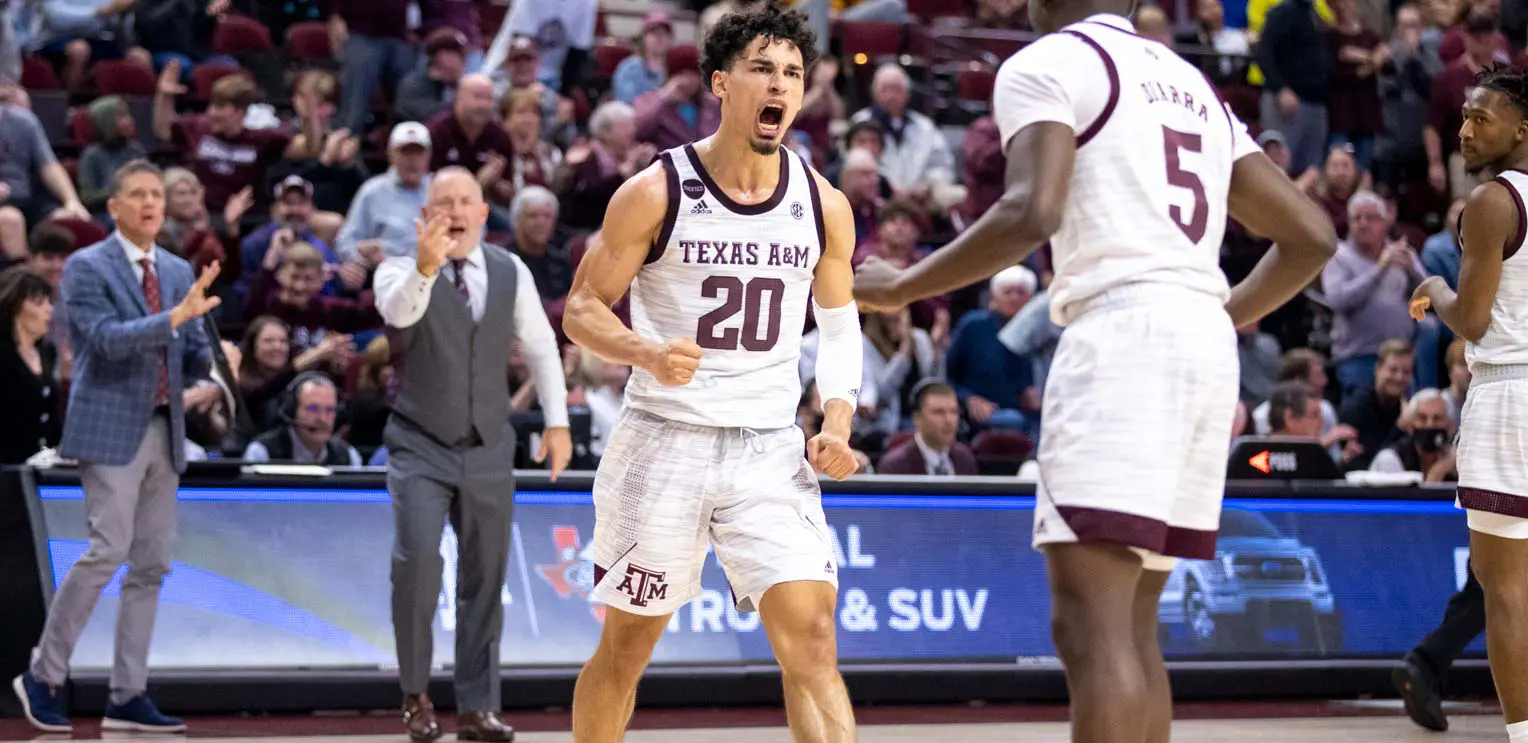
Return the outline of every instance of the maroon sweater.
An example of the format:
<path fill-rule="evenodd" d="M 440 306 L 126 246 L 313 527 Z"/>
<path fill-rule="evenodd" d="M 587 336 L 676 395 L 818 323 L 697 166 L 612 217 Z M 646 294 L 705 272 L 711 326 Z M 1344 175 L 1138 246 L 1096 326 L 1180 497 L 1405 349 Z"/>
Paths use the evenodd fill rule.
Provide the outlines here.
<path fill-rule="evenodd" d="M 291 329 L 291 340 L 294 357 L 321 341 L 326 332 L 355 333 L 382 328 L 383 321 L 375 306 L 373 292 L 364 290 L 357 299 L 329 296 L 313 296 L 306 306 L 294 306 L 280 301 L 280 288 L 274 272 L 262 269 L 256 280 L 252 283 L 246 305 L 246 314 L 250 318 L 268 314 L 286 322 Z"/>

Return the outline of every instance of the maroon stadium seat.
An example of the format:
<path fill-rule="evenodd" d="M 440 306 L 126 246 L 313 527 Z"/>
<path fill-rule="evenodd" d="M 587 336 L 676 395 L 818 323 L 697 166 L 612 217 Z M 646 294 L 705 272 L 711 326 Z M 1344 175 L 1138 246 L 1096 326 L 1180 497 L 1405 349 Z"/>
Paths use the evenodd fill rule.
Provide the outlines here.
<path fill-rule="evenodd" d="M 152 68 L 126 60 L 102 60 L 94 64 L 91 70 L 92 78 L 99 93 L 103 95 L 141 95 L 154 96 L 157 88 L 157 80 Z"/>

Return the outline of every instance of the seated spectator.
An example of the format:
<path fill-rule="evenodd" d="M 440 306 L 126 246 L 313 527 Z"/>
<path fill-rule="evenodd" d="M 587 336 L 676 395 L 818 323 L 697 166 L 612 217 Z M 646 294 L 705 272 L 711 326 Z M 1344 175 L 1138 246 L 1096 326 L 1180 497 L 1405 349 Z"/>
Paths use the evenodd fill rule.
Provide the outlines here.
<path fill-rule="evenodd" d="M 879 219 L 879 212 L 883 202 L 880 187 L 883 179 L 878 170 L 878 165 L 873 154 L 868 149 L 856 148 L 848 151 L 842 160 L 842 167 L 837 176 L 838 187 L 849 202 L 854 214 L 857 245 L 864 245 L 874 238 Z"/>
<path fill-rule="evenodd" d="M 1329 401 L 1321 397 L 1329 382 L 1325 367 L 1325 361 L 1319 353 L 1308 348 L 1294 348 L 1284 353 L 1279 363 L 1275 386 L 1296 382 L 1304 383 L 1315 392 L 1321 406 L 1322 425 L 1317 435 L 1325 435 L 1338 426 L 1336 410 Z M 1259 435 L 1268 435 L 1272 430 L 1270 418 L 1269 404 L 1266 400 L 1254 408 L 1251 413 L 1253 429 Z"/>
<path fill-rule="evenodd" d="M 509 136 L 495 120 L 495 106 L 489 77 L 481 74 L 470 74 L 461 78 L 455 99 L 450 109 L 439 113 L 426 124 L 432 144 L 430 166 L 432 172 L 448 166 L 461 166 L 474 173 L 490 205 L 507 205 L 514 196 L 514 184 L 506 178 L 506 168 L 515 156 Z M 502 224 L 495 227 L 491 217 L 489 231 L 498 231 L 508 227 Z"/>
<path fill-rule="evenodd" d="M 864 344 L 863 362 L 865 374 L 876 382 L 875 428 L 888 435 L 905 429 L 905 410 L 909 407 L 913 390 L 919 380 L 944 377 L 944 360 L 941 352 L 925 330 L 912 326 L 909 309 L 889 313 L 869 313 L 864 316 L 863 332 Z"/>
<path fill-rule="evenodd" d="M 417 55 L 409 40 L 410 3 L 405 0 L 335 0 L 330 4 L 329 31 L 331 45 L 341 62 L 341 90 L 340 126 L 359 135 L 366 131 L 373 96 L 379 82 L 387 95 L 391 95 L 405 76 L 416 67 Z"/>
<path fill-rule="evenodd" d="M 636 143 L 636 119 L 632 107 L 618 102 L 609 102 L 597 107 L 588 124 L 593 141 L 579 143 L 569 148 L 553 179 L 553 191 L 559 195 L 563 224 L 574 230 L 598 230 L 602 224 L 606 206 L 620 185 L 650 163 L 658 151 L 649 143 Z"/>
<path fill-rule="evenodd" d="M 95 219 L 110 228 L 112 223 L 106 211 L 106 202 L 109 197 L 112 178 L 119 168 L 129 161 L 146 157 L 145 149 L 136 139 L 136 124 L 124 100 L 117 96 L 107 96 L 96 99 L 89 107 L 88 113 L 94 140 L 87 145 L 81 155 L 78 168 L 79 195 L 82 203 Z"/>
<path fill-rule="evenodd" d="M 561 141 L 572 131 L 576 131 L 573 120 L 574 108 L 571 102 L 561 97 L 556 90 L 538 82 L 539 51 L 535 40 L 522 37 L 514 40 L 509 47 L 508 56 L 502 65 L 487 71 L 494 83 L 494 96 L 497 101 L 516 91 L 526 91 L 535 95 L 541 104 L 544 136 L 549 140 Z"/>
<path fill-rule="evenodd" d="M 377 335 L 360 354 L 360 368 L 356 378 L 355 394 L 347 406 L 346 439 L 362 453 L 373 452 L 383 445 L 383 432 L 390 417 L 394 388 L 395 370 L 391 363 L 391 350 L 389 338 L 385 335 Z"/>
<path fill-rule="evenodd" d="M 237 226 L 254 201 L 252 188 L 246 187 L 234 196 L 224 208 L 221 233 L 210 218 L 203 198 L 204 190 L 196 176 L 184 168 L 175 167 L 165 171 L 166 195 L 166 217 L 160 236 L 163 246 L 190 260 L 206 262 L 213 259 L 221 261 L 228 251 L 223 242 L 237 251 L 239 232 L 227 230 L 229 225 Z M 219 276 L 220 283 L 236 276 L 237 272 L 230 270 Z"/>
<path fill-rule="evenodd" d="M 1182 40 L 1195 45 L 1212 48 L 1215 54 L 1200 56 L 1198 63 L 1201 69 L 1217 86 L 1234 81 L 1239 74 L 1244 74 L 1246 65 L 1245 58 L 1251 54 L 1251 41 L 1246 30 L 1225 27 L 1225 10 L 1219 0 L 1196 0 L 1195 24 L 1192 33 Z"/>
<path fill-rule="evenodd" d="M 915 432 L 911 440 L 902 443 L 887 451 L 876 464 L 876 473 L 889 475 L 974 476 L 979 473 L 976 457 L 969 447 L 955 440 L 960 425 L 960 407 L 955 390 L 943 382 L 926 380 L 919 384 L 912 397 L 914 407 L 913 420 Z"/>
<path fill-rule="evenodd" d="M 559 201 L 548 189 L 538 186 L 528 186 L 517 195 L 511 208 L 511 221 L 513 225 L 513 239 L 506 247 L 521 259 L 535 280 L 535 289 L 544 303 L 564 299 L 570 289 L 575 267 L 570 258 L 567 247 L 567 234 L 558 234 L 557 223 Z"/>
<path fill-rule="evenodd" d="M 542 137 L 542 121 L 537 96 L 531 91 L 517 90 L 504 97 L 499 107 L 499 117 L 508 136 L 514 156 L 506 170 L 505 176 L 516 191 L 530 185 L 549 186 L 557 165 L 562 162 L 562 153 L 557 147 Z"/>
<path fill-rule="evenodd" d="M 13 103 L 0 102 L 0 181 L 0 252 L 13 258 L 22 258 L 27 252 L 27 228 L 37 225 L 50 216 L 90 219 L 90 213 L 80 201 L 68 172 L 57 160 L 38 119 L 31 111 Z M 33 179 L 34 172 L 46 188 L 47 194 L 38 190 Z"/>
<path fill-rule="evenodd" d="M 293 174 L 275 187 L 270 212 L 270 221 L 245 237 L 241 244 L 241 275 L 235 286 L 237 291 L 247 296 L 251 284 L 258 278 L 267 254 L 273 250 L 284 250 L 285 246 L 295 242 L 304 242 L 319 250 L 327 264 L 339 265 L 338 256 L 310 229 L 309 220 L 314 212 L 312 200 L 313 185 Z M 330 296 L 354 294 L 364 287 L 367 273 L 357 264 L 347 264 L 326 281 L 321 293 Z"/>
<path fill-rule="evenodd" d="M 128 50 L 122 13 L 134 4 L 125 0 L 40 0 L 27 5 L 35 10 L 36 28 L 33 35 L 35 53 L 61 67 L 61 77 L 64 87 L 73 93 L 85 92 L 88 69 L 93 61 L 122 59 Z M 146 66 L 148 59 L 141 59 Z"/>
<path fill-rule="evenodd" d="M 1346 465 L 1363 453 L 1352 428 L 1345 425 L 1334 427 L 1341 430 L 1338 436 L 1327 431 L 1326 413 L 1330 404 L 1321 398 L 1317 390 L 1303 381 L 1284 381 L 1274 386 L 1267 401 L 1260 408 L 1266 417 L 1268 429 L 1260 434 L 1304 438 L 1319 441 L 1322 446 L 1329 449 L 1335 463 Z M 1342 447 L 1337 449 L 1339 435 L 1343 437 L 1340 442 Z"/>
<path fill-rule="evenodd" d="M 1457 481 L 1458 477 L 1454 439 L 1457 426 L 1449 411 L 1449 406 L 1442 392 L 1435 388 L 1424 388 L 1415 393 L 1407 404 L 1399 426 L 1405 435 L 1376 454 L 1369 468 L 1373 472 L 1421 472 L 1426 482 Z"/>
<path fill-rule="evenodd" d="M 909 108 L 911 80 L 900 65 L 888 63 L 878 68 L 873 79 L 871 94 L 875 104 L 856 113 L 851 121 L 875 120 L 888 135 L 880 158 L 881 172 L 887 177 L 898 196 L 922 202 L 930 198 L 933 188 L 952 184 L 955 178 L 953 154 L 943 134 L 928 116 Z"/>
<path fill-rule="evenodd" d="M 858 246 L 851 260 L 856 267 L 869 257 L 875 257 L 903 268 L 910 266 L 928 256 L 928 251 L 919 247 L 920 227 L 924 215 L 921 209 L 912 202 L 899 200 L 887 203 L 879 209 L 877 231 L 874 237 Z M 943 346 L 948 338 L 950 318 L 949 309 L 950 295 L 942 295 L 916 302 L 911 305 L 913 323 L 919 327 L 929 329 L 937 345 Z"/>
<path fill-rule="evenodd" d="M 1362 453 L 1349 463 L 1349 469 L 1367 469 L 1378 452 L 1402 436 L 1398 423 L 1406 396 L 1411 388 L 1413 379 L 1412 348 L 1403 340 L 1390 340 L 1382 344 L 1378 353 L 1378 362 L 1373 383 L 1345 397 L 1339 411 L 1339 421 L 1350 426 L 1356 431 Z"/>
<path fill-rule="evenodd" d="M 39 274 L 26 266 L 17 266 L 0 273 L 0 402 L 6 410 L 6 424 L 0 427 L 0 464 L 21 464 L 42 449 L 57 446 L 61 433 L 61 398 L 57 378 L 57 354 L 46 338 L 51 323 L 53 287 Z"/>
<path fill-rule="evenodd" d="M 1256 324 L 1237 330 L 1237 347 L 1240 365 L 1240 398 L 1250 406 L 1255 406 L 1266 400 L 1275 382 L 1275 375 L 1278 369 L 1281 353 L 1278 341 L 1271 335 L 1260 331 Z"/>
<path fill-rule="evenodd" d="M 425 202 L 428 188 L 431 138 L 425 125 L 415 122 L 403 122 L 394 127 L 388 141 L 389 171 L 365 181 L 351 205 L 337 241 L 336 251 L 341 260 L 348 263 L 359 260 L 373 268 L 388 256 L 413 256 L 417 248 L 417 234 L 414 222 L 418 219 Z"/>
<path fill-rule="evenodd" d="M 968 129 L 962 147 L 962 157 L 963 183 L 967 188 L 966 200 L 958 207 L 958 212 L 965 225 L 973 223 L 995 204 L 1004 192 L 1007 161 L 995 120 L 990 116 L 984 116 L 972 123 Z"/>
<path fill-rule="evenodd" d="M 247 128 L 244 123 L 249 107 L 259 99 L 259 90 L 250 78 L 240 75 L 225 76 L 213 84 L 206 113 L 182 115 L 176 113 L 176 97 L 186 91 L 179 81 L 179 62 L 171 62 L 161 74 L 155 99 L 154 126 L 156 135 L 169 142 L 189 160 L 189 167 L 206 189 L 206 207 L 217 216 L 242 189 L 266 182 L 267 170 L 281 159 L 292 139 L 291 135 L 279 130 L 258 130 Z M 264 189 L 255 190 L 255 203 L 262 205 L 268 203 Z"/>
<path fill-rule="evenodd" d="M 672 22 L 666 13 L 655 12 L 647 15 L 643 24 L 637 52 L 623 60 L 616 68 L 611 80 L 611 94 L 613 99 L 628 104 L 634 104 L 638 97 L 649 92 L 659 90 L 665 83 L 668 76 L 667 60 L 669 51 L 674 45 L 674 34 Z"/>
<path fill-rule="evenodd" d="M 1337 145 L 1329 149 L 1322 168 L 1315 180 L 1306 182 L 1306 192 L 1311 198 L 1324 207 L 1331 218 L 1340 239 L 1348 239 L 1349 204 L 1360 188 L 1360 176 L 1355 151 L 1351 145 Z"/>
<path fill-rule="evenodd" d="M 1047 287 L 1036 294 L 1020 309 L 998 334 L 999 341 L 1012 353 L 1031 358 L 1034 363 L 1034 384 L 1037 389 L 1044 391 L 1050 365 L 1056 352 L 1062 332 L 1062 327 L 1054 323 L 1050 315 L 1050 295 Z"/>
<path fill-rule="evenodd" d="M 281 424 L 261 434 L 245 448 L 242 459 L 247 462 L 282 462 L 316 464 L 333 467 L 362 467 L 362 460 L 356 449 L 334 434 L 338 405 L 338 388 L 330 378 L 320 373 L 302 374 L 290 384 L 283 396 Z"/>
<path fill-rule="evenodd" d="M 137 38 L 148 48 L 154 69 L 162 71 L 172 60 L 179 64 L 183 83 L 191 83 L 191 68 L 200 64 L 220 64 L 239 66 L 235 58 L 212 54 L 212 44 L 218 25 L 231 6 L 228 0 L 128 0 L 125 4 L 131 8 Z"/>
<path fill-rule="evenodd" d="M 312 201 L 315 211 L 310 221 L 313 231 L 327 244 L 334 245 L 343 223 L 345 214 L 370 172 L 360 157 L 360 138 L 349 129 L 333 129 L 337 80 L 331 72 L 320 70 L 309 70 L 300 75 L 293 87 L 293 105 L 297 118 L 288 122 L 286 129 L 294 134 L 284 157 L 267 171 L 267 180 L 274 185 L 295 174 L 313 185 Z"/>
<path fill-rule="evenodd" d="M 425 43 L 426 65 L 411 72 L 399 84 L 394 105 L 394 116 L 399 121 L 426 121 L 450 107 L 454 99 L 457 85 L 466 71 L 466 35 L 453 28 L 441 28 L 431 33 Z"/>
<path fill-rule="evenodd" d="M 1366 388 L 1373 382 L 1377 350 L 1388 340 L 1411 341 L 1416 325 L 1409 317 L 1408 306 L 1412 292 L 1424 277 L 1422 266 L 1414 249 L 1403 240 L 1388 240 L 1387 236 L 1392 224 L 1392 216 L 1385 201 L 1370 192 L 1360 192 L 1351 199 L 1349 209 L 1351 230 L 1349 238 L 1340 243 L 1336 254 L 1323 271 L 1322 282 L 1327 301 L 1334 313 L 1332 335 L 1332 356 L 1337 365 L 1337 377 L 1345 397 L 1355 390 Z M 1409 386 L 1412 366 L 1408 361 L 1406 373 Z"/>
<path fill-rule="evenodd" d="M 1031 298 L 1037 287 L 1037 280 L 1033 272 L 1023 266 L 1014 266 L 1000 272 L 991 279 L 988 309 L 971 311 L 962 317 L 953 334 L 946 358 L 949 383 L 958 393 L 969 420 L 979 428 L 1009 428 L 1023 430 L 1033 435 L 1038 432 L 1038 416 L 1040 409 L 1040 390 L 1033 385 L 1034 366 L 1031 359 L 1014 354 L 998 341 L 998 332 Z"/>
<path fill-rule="evenodd" d="M 1445 357 L 1445 363 L 1448 370 L 1449 386 L 1443 390 L 1443 396 L 1448 405 L 1449 414 L 1456 426 L 1460 423 L 1462 410 L 1472 378 L 1466 358 L 1466 341 L 1457 338 L 1448 347 Z"/>
<path fill-rule="evenodd" d="M 580 86 L 585 63 L 593 46 L 598 8 L 597 0 L 561 0 L 550 3 L 527 2 L 514 4 L 495 37 L 485 58 L 484 67 L 490 69 L 499 67 L 512 43 L 522 38 L 536 40 L 539 54 L 536 78 L 545 86 L 568 98 Z"/>
<path fill-rule="evenodd" d="M 246 328 L 239 350 L 241 359 L 237 373 L 238 383 L 253 425 L 258 432 L 276 425 L 279 396 L 297 374 L 312 370 L 338 371 L 345 368 L 352 342 L 350 336 L 337 333 L 326 334 L 321 342 L 293 357 L 289 328 L 283 321 L 268 315 L 255 318 Z"/>
<path fill-rule="evenodd" d="M 1287 174 L 1293 176 L 1292 170 L 1292 154 L 1285 136 L 1278 129 L 1265 129 L 1257 136 L 1257 142 L 1271 161 Z M 1308 191 L 1319 177 L 1319 173 L 1312 168 L 1308 170 L 1296 181 L 1296 185 Z"/>
<path fill-rule="evenodd" d="M 304 241 L 272 245 L 250 290 L 246 310 L 248 317 L 271 315 L 286 322 L 291 329 L 292 349 L 299 353 L 319 344 L 329 333 L 351 334 L 382 328 L 382 320 L 375 307 L 371 290 L 361 292 L 358 299 L 321 295 L 327 267 L 323 254 Z"/>
<path fill-rule="evenodd" d="M 721 115 L 720 103 L 701 79 L 698 50 L 694 46 L 684 45 L 670 48 L 667 58 L 668 79 L 661 88 L 639 96 L 632 105 L 636 119 L 636 140 L 650 144 L 658 151 L 668 150 L 710 136 L 718 129 Z"/>
<path fill-rule="evenodd" d="M 891 199 L 894 195 L 890 182 L 884 175 L 879 173 L 879 162 L 884 149 L 884 133 L 879 123 L 874 118 L 851 123 L 843 137 L 842 154 L 823 171 L 824 176 L 834 185 L 841 188 L 841 169 L 844 165 L 848 153 L 856 149 L 863 149 L 869 152 L 878 169 L 879 198 L 884 199 Z"/>

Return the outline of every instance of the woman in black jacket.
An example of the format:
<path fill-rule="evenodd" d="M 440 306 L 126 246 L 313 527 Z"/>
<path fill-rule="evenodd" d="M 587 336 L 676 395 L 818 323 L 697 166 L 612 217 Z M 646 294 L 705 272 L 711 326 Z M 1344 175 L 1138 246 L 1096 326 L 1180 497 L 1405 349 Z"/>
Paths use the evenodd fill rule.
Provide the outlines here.
<path fill-rule="evenodd" d="M 53 346 L 45 339 L 53 313 L 51 285 L 36 271 L 19 265 L 0 273 L 0 405 L 7 411 L 5 425 L 0 427 L 0 464 L 21 464 L 43 448 L 56 446 L 60 437 L 62 408 L 60 389 L 57 379 L 57 357 Z"/>

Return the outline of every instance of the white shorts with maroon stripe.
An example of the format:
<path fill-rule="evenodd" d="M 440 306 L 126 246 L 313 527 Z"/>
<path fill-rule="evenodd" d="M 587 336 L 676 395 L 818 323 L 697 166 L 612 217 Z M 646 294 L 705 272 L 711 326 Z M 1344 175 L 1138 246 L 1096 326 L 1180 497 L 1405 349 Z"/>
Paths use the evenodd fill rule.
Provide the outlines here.
<path fill-rule="evenodd" d="M 1461 413 L 1461 423 L 1456 450 L 1458 481 L 1455 503 L 1466 510 L 1471 530 L 1512 539 L 1528 539 L 1528 367 L 1477 365 Z"/>
<path fill-rule="evenodd" d="M 804 434 L 797 426 L 762 431 L 683 424 L 627 407 L 612 432 L 600 461 L 593 489 L 596 520 L 594 536 L 595 598 L 609 606 L 638 615 L 668 615 L 699 595 L 708 545 L 715 550 L 740 612 L 753 612 L 769 587 L 790 581 L 822 581 L 837 586 L 837 568 L 817 477 L 806 460 Z"/>
<path fill-rule="evenodd" d="M 1067 326 L 1059 342 L 1044 393 L 1034 545 L 1079 542 L 1115 543 L 1140 553 L 1148 570 L 1171 570 L 1173 557 L 1204 559 L 1213 557 L 1223 496 L 1231 432 L 1240 386 L 1236 333 L 1219 297 L 1159 282 L 1120 286 L 1091 298 Z"/>

